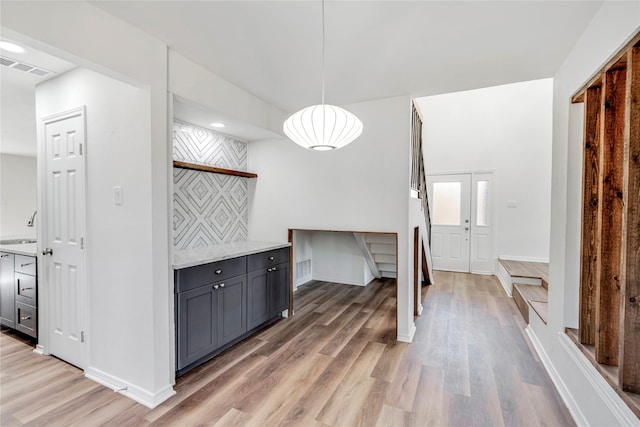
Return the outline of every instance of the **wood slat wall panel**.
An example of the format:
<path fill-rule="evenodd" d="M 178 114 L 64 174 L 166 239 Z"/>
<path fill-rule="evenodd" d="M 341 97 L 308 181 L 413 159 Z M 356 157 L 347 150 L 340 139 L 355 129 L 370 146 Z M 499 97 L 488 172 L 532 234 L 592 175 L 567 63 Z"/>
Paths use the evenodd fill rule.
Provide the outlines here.
<path fill-rule="evenodd" d="M 601 87 L 588 88 L 584 96 L 585 106 L 583 170 L 583 194 L 581 260 L 579 336 L 582 344 L 595 345 L 596 325 L 595 313 L 596 301 L 596 291 L 599 280 L 599 266 L 598 257 L 600 238 L 601 203 L 599 203 L 601 192 L 601 182 L 599 178 L 602 146 L 601 141 L 601 125 L 600 121 L 601 101 Z"/>
<path fill-rule="evenodd" d="M 624 129 L 625 120 L 624 113 L 626 84 L 626 68 L 622 66 L 607 71 L 604 76 L 604 89 L 602 111 L 602 138 L 604 148 L 601 174 L 602 186 L 602 222 L 600 246 L 600 283 L 597 289 L 597 305 L 596 316 L 599 333 L 596 334 L 596 358 L 598 362 L 607 365 L 618 366 L 620 315 L 620 288 L 622 244 L 623 179 Z"/>
<path fill-rule="evenodd" d="M 621 329 L 621 341 L 620 386 L 625 392 L 640 393 L 640 213 L 640 47 L 634 47 L 627 54 L 626 97 L 625 149 L 624 156 L 625 174 L 624 178 L 625 190 L 625 209 L 623 217 L 623 227 L 626 231 L 623 235 L 623 245 L 622 269 L 623 275 L 622 288 L 623 296 L 621 316 L 622 320 Z"/>

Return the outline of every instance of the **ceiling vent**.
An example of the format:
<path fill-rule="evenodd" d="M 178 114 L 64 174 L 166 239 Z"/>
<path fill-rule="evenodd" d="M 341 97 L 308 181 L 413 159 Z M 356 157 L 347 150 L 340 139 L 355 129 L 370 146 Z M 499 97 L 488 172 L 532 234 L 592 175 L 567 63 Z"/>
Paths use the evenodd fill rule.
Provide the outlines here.
<path fill-rule="evenodd" d="M 53 73 L 54 72 L 41 68 L 37 67 L 21 62 L 12 59 L 7 57 L 0 56 L 0 64 L 7 67 L 12 68 L 19 70 L 42 77 Z"/>

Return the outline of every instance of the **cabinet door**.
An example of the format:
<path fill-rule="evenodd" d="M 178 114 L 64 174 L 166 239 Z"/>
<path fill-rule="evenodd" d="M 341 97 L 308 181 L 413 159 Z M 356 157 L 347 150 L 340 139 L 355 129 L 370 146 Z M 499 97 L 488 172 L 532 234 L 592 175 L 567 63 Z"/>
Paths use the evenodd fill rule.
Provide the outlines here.
<path fill-rule="evenodd" d="M 268 280 L 270 274 L 266 268 L 248 273 L 248 326 L 248 331 L 252 329 L 268 320 L 271 316 L 272 310 L 272 305 L 270 302 L 270 296 Z"/>
<path fill-rule="evenodd" d="M 288 309 L 289 303 L 289 262 L 277 265 L 269 274 L 271 282 L 270 287 L 272 291 L 273 311 L 272 315 L 275 316 L 280 315 L 283 311 Z"/>
<path fill-rule="evenodd" d="M 178 325 L 178 369 L 181 369 L 214 351 L 218 346 L 218 303 L 219 293 L 209 284 L 195 289 L 177 294 Z"/>
<path fill-rule="evenodd" d="M 13 328 L 15 328 L 15 296 L 14 273 L 14 255 L 7 253 L 0 253 L 0 324 Z"/>
<path fill-rule="evenodd" d="M 246 300 L 247 290 L 247 276 L 243 275 L 226 280 L 222 283 L 218 284 L 219 315 L 218 322 L 218 333 L 219 339 L 218 346 L 222 346 L 240 336 L 247 331 L 247 320 L 246 312 L 247 304 Z"/>

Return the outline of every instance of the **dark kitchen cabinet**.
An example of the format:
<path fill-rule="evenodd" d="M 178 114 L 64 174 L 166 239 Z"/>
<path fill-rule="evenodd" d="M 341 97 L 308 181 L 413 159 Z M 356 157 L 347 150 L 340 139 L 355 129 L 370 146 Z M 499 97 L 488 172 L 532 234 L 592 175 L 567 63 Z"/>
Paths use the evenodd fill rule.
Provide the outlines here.
<path fill-rule="evenodd" d="M 14 254 L 2 252 L 0 255 L 0 324 L 11 328 L 15 328 L 15 293 L 14 270 Z"/>
<path fill-rule="evenodd" d="M 284 310 L 288 309 L 289 301 L 289 262 L 270 267 L 266 267 L 248 273 L 248 328 L 252 329 L 267 321 L 272 318 L 279 316 Z"/>
<path fill-rule="evenodd" d="M 176 328 L 177 376 L 181 375 L 210 359 L 222 351 L 278 318 L 289 306 L 289 248 L 274 250 L 175 270 L 176 304 Z"/>

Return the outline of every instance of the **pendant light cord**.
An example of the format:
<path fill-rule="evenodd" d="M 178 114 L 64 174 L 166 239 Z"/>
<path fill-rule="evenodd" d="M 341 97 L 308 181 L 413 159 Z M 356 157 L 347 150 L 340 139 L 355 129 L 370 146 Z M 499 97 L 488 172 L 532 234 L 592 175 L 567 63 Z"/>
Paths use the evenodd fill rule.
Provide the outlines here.
<path fill-rule="evenodd" d="M 322 0 L 322 105 L 326 104 L 325 103 L 325 2 L 326 1 Z"/>

